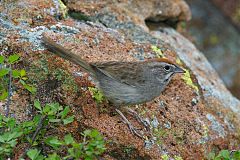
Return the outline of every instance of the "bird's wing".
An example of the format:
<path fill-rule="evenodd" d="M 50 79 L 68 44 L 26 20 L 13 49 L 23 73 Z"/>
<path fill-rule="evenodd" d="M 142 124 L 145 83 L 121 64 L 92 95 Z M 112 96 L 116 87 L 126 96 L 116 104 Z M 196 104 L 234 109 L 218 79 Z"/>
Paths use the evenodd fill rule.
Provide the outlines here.
<path fill-rule="evenodd" d="M 105 75 L 122 83 L 129 85 L 133 87 L 137 86 L 142 85 L 145 83 L 146 78 L 145 76 L 144 78 L 142 65 L 138 62 L 125 62 L 109 61 L 111 62 L 95 63 L 91 64 L 92 67 L 97 70 L 101 72 Z M 139 65 L 136 65 L 137 64 Z"/>

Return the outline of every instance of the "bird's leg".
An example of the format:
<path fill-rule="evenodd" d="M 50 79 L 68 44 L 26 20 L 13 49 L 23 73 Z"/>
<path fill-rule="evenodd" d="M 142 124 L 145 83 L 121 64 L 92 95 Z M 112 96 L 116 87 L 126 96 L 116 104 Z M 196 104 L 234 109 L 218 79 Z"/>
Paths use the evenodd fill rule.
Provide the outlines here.
<path fill-rule="evenodd" d="M 117 113 L 121 116 L 125 124 L 126 123 L 127 124 L 132 134 L 134 134 L 141 138 L 143 138 L 143 136 L 139 133 L 138 132 L 136 128 L 130 123 L 132 122 L 129 122 L 129 121 L 123 114 L 120 110 L 116 109 L 115 109 Z"/>
<path fill-rule="evenodd" d="M 150 130 L 150 124 L 140 116 L 137 112 L 130 108 L 126 107 L 127 111 L 128 109 L 128 113 L 129 113 L 133 116 L 135 117 L 138 122 L 143 124 L 148 131 Z"/>

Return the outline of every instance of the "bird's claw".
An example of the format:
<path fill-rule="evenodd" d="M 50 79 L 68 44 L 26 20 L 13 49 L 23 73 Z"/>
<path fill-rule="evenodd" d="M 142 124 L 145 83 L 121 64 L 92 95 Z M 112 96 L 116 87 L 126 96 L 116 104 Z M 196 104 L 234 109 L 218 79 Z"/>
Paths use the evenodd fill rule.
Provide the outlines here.
<path fill-rule="evenodd" d="M 128 127 L 131 133 L 136 135 L 141 138 L 143 138 L 143 134 L 142 136 L 132 124 L 128 124 Z"/>
<path fill-rule="evenodd" d="M 125 124 L 127 124 L 129 129 L 131 133 L 136 135 L 141 138 L 143 138 L 143 135 L 139 134 L 141 133 L 138 133 L 137 129 L 133 126 L 123 114 L 120 110 L 116 109 L 115 109 L 119 114 L 122 118 Z"/>
<path fill-rule="evenodd" d="M 148 130 L 146 131 L 150 131 L 150 126 L 149 122 L 145 120 L 141 117 L 139 115 L 137 112 L 129 108 L 127 108 L 128 112 L 135 117 L 138 122 L 144 125 L 144 127 Z"/>

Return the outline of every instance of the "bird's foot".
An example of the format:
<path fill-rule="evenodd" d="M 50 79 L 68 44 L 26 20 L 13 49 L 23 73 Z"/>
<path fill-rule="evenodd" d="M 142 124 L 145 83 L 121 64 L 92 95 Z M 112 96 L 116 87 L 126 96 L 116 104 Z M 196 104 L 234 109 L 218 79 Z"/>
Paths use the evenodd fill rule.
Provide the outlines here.
<path fill-rule="evenodd" d="M 150 131 L 150 126 L 149 122 L 143 119 L 137 112 L 132 109 L 127 107 L 126 109 L 128 110 L 128 114 L 129 113 L 134 117 L 135 117 L 136 120 L 140 123 L 144 125 L 144 127 L 148 130 L 146 131 Z"/>
<path fill-rule="evenodd" d="M 141 138 L 144 138 L 144 136 L 138 132 L 138 131 L 129 121 L 123 114 L 120 110 L 116 109 L 115 109 L 117 112 L 122 118 L 125 124 L 126 123 L 127 124 L 129 129 L 131 133 L 136 135 L 137 136 Z"/>

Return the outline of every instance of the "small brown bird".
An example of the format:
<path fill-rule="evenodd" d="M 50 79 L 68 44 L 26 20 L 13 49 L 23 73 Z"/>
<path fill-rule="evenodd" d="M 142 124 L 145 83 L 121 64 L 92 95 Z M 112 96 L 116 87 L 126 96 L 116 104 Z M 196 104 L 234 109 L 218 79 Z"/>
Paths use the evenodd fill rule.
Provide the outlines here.
<path fill-rule="evenodd" d="M 86 71 L 90 74 L 97 86 L 103 93 L 108 100 L 116 107 L 116 110 L 122 117 L 128 125 L 132 133 L 134 133 L 141 137 L 136 130 L 132 125 L 126 118 L 119 109 L 123 106 L 126 106 L 135 104 L 139 104 L 150 101 L 155 98 L 159 96 L 171 79 L 175 73 L 184 73 L 184 70 L 179 67 L 170 61 L 166 59 L 161 58 L 144 61 L 136 62 L 121 62 L 115 61 L 92 63 L 88 63 L 82 59 L 79 55 L 75 54 L 68 50 L 67 50 L 49 38 L 43 35 L 42 39 L 47 48 L 54 53 L 63 58 L 75 63 L 80 66 Z"/>

